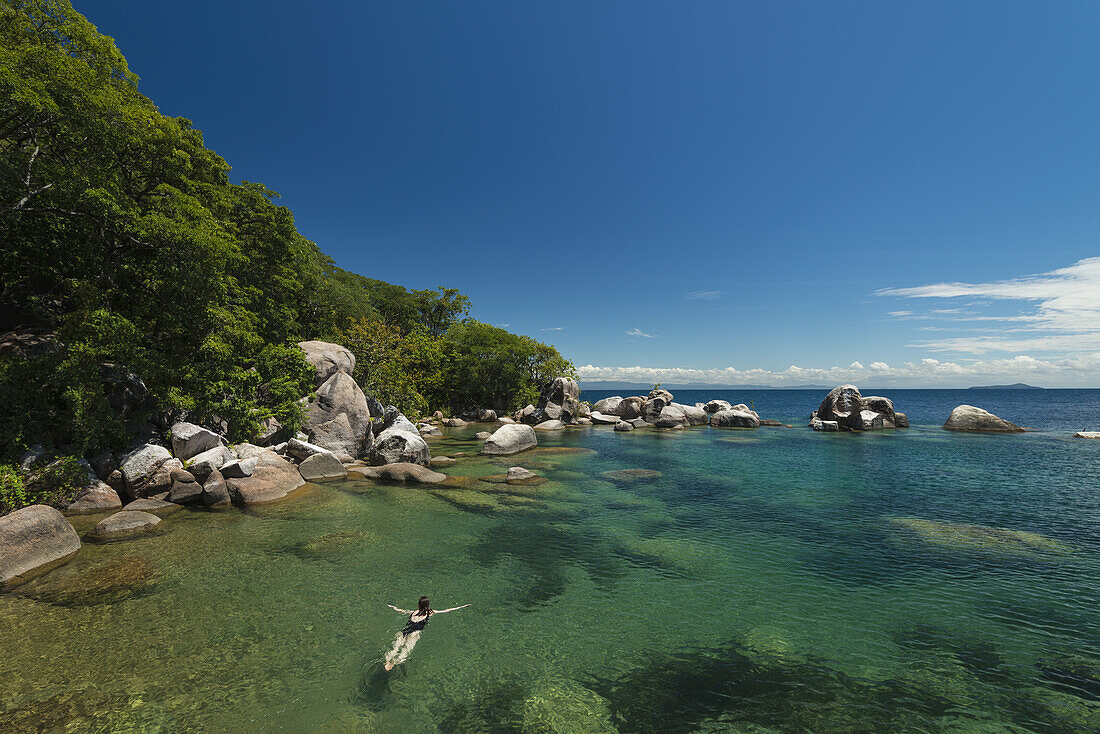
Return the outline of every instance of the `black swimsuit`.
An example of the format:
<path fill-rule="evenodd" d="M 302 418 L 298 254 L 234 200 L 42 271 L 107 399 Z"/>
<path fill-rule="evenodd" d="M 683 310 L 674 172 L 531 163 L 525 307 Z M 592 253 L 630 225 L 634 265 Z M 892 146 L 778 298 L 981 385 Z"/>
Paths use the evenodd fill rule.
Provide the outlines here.
<path fill-rule="evenodd" d="M 405 627 L 401 630 L 402 634 L 408 635 L 413 632 L 418 632 L 424 630 L 429 619 L 433 612 L 429 611 L 422 620 L 416 621 L 412 620 L 415 615 L 410 615 L 409 619 Z"/>

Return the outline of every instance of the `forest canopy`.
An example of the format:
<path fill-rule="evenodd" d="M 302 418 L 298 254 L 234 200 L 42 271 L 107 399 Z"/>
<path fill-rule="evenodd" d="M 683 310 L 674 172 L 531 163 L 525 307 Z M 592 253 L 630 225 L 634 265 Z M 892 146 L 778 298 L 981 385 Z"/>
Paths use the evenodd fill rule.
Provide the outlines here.
<path fill-rule="evenodd" d="M 124 447 L 138 432 L 180 416 L 223 427 L 233 441 L 248 439 L 268 416 L 296 426 L 313 374 L 295 342 L 315 338 L 343 343 L 357 353 L 357 377 L 367 392 L 410 413 L 478 407 L 516 408 L 534 399 L 541 380 L 573 370 L 554 348 L 468 318 L 469 300 L 455 289 L 413 290 L 343 270 L 296 229 L 292 214 L 264 184 L 230 181 L 228 163 L 204 145 L 202 134 L 185 118 L 164 116 L 138 89 L 138 80 L 115 45 L 64 0 L 2 0 L 0 7 L 0 401 L 0 458 L 11 457 L 33 442 L 72 447 L 85 454 Z"/>

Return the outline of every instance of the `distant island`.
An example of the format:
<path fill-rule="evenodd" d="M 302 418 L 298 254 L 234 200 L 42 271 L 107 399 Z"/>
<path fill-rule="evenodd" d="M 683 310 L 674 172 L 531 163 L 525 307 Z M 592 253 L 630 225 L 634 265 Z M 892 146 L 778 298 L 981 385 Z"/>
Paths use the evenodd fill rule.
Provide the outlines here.
<path fill-rule="evenodd" d="M 1024 383 L 1013 383 L 1015 384 L 999 385 L 977 386 L 972 386 L 967 389 L 976 390 L 993 390 L 997 389 L 1004 390 L 1041 390 L 1046 389 L 1041 387 L 1029 385 Z"/>

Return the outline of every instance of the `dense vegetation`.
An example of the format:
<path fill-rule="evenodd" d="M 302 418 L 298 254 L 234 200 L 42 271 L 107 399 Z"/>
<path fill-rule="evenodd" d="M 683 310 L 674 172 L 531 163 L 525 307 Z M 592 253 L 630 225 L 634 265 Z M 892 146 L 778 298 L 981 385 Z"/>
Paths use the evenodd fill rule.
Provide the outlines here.
<path fill-rule="evenodd" d="M 268 416 L 296 425 L 312 372 L 294 343 L 308 338 L 343 342 L 358 355 L 358 378 L 367 391 L 410 412 L 456 411 L 475 406 L 516 407 L 534 398 L 540 380 L 573 369 L 553 348 L 469 319 L 467 298 L 453 289 L 412 290 L 345 271 L 296 230 L 292 215 L 261 183 L 231 183 L 227 162 L 204 146 L 202 135 L 186 119 L 164 116 L 137 88 L 137 79 L 116 46 L 64 0 L 0 0 L 0 334 L 0 458 L 11 457 L 35 441 L 90 454 L 125 446 L 136 434 L 180 415 L 225 428 L 232 439 L 247 439 Z"/>

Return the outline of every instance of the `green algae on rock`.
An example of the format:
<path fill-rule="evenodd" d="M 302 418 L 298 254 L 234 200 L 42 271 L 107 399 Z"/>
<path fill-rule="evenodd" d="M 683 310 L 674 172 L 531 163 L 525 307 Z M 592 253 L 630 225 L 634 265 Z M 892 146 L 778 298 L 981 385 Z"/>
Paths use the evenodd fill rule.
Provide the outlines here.
<path fill-rule="evenodd" d="M 921 518 L 903 517 L 893 517 L 886 520 L 893 527 L 907 532 L 913 537 L 929 545 L 949 550 L 1007 555 L 1017 555 L 1066 554 L 1072 552 L 1072 548 L 1063 542 L 1032 532 L 964 523 L 935 521 Z"/>
<path fill-rule="evenodd" d="M 663 476 L 661 471 L 647 469 L 627 469 L 623 470 L 606 471 L 600 474 L 602 478 L 617 482 L 631 482 L 659 478 Z"/>
<path fill-rule="evenodd" d="M 141 556 L 129 556 L 97 565 L 72 576 L 52 576 L 20 592 L 34 599 L 60 606 L 79 606 L 99 604 L 114 604 L 152 587 L 151 580 L 155 573 L 155 568 L 151 562 Z"/>
<path fill-rule="evenodd" d="M 522 730 L 524 734 L 615 734 L 618 730 L 612 723 L 611 709 L 607 700 L 576 682 L 566 678 L 556 678 L 539 682 L 523 704 L 523 719 Z"/>

